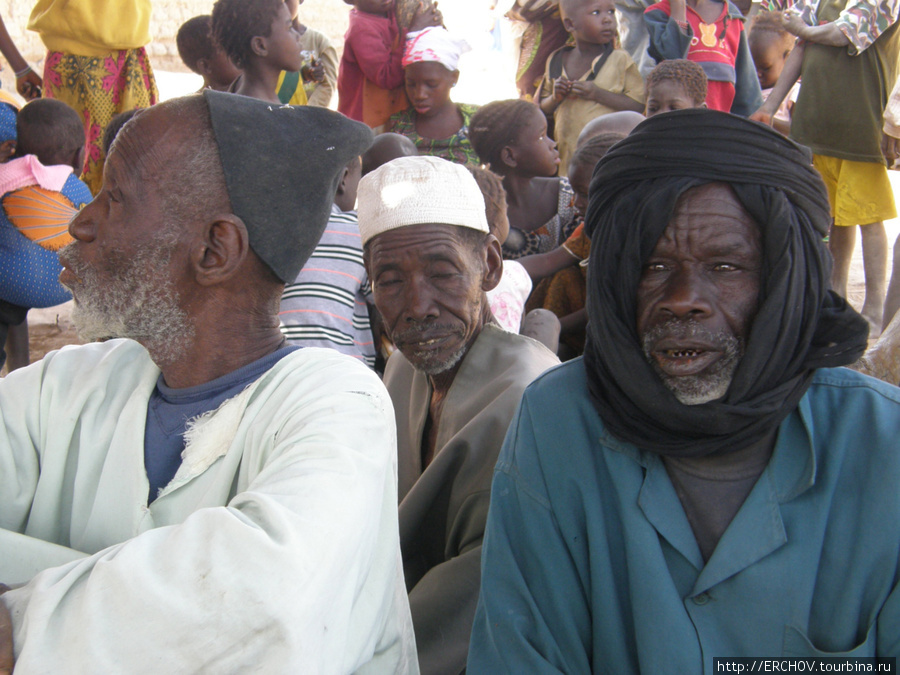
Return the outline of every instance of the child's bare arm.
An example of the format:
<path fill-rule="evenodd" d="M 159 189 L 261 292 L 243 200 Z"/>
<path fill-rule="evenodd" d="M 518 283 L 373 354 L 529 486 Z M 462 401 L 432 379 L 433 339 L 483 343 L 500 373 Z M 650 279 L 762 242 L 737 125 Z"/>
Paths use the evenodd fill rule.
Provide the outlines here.
<path fill-rule="evenodd" d="M 526 270 L 534 283 L 544 278 L 579 262 L 579 258 L 574 255 L 563 245 L 547 253 L 527 255 L 517 260 Z"/>
<path fill-rule="evenodd" d="M 838 27 L 837 22 L 831 22 L 816 26 L 809 26 L 802 20 L 798 12 L 787 10 L 782 21 L 784 28 L 802 40 L 828 46 L 840 47 L 850 45 L 850 40 Z"/>
<path fill-rule="evenodd" d="M 563 100 L 568 96 L 572 89 L 574 83 L 562 77 L 560 77 L 553 81 L 553 88 L 551 93 L 540 100 L 540 106 L 543 112 L 548 115 L 552 115 Z"/>
<path fill-rule="evenodd" d="M 631 110 L 637 112 L 643 112 L 644 108 L 644 104 L 631 98 L 624 94 L 614 93 L 596 86 L 592 81 L 578 81 L 572 83 L 571 88 L 572 95 L 593 101 L 618 111 L 621 110 Z"/>
<path fill-rule="evenodd" d="M 804 41 L 799 41 L 785 61 L 785 65 L 774 88 L 764 103 L 749 119 L 771 125 L 775 115 L 782 102 L 798 79 L 800 75 L 805 47 Z"/>

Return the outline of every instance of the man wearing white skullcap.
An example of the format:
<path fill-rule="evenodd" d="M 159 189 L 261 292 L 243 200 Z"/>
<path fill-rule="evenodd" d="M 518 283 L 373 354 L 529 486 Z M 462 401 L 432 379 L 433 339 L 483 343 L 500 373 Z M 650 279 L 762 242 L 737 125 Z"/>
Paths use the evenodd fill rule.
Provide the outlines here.
<path fill-rule="evenodd" d="M 387 362 L 384 381 L 394 403 L 398 432 L 401 549 L 422 674 L 463 672 L 480 582 L 480 555 L 494 465 L 504 437 L 525 386 L 559 360 L 537 341 L 496 327 L 485 294 L 497 285 L 503 269 L 499 243 L 488 231 L 482 194 L 471 174 L 461 166 L 434 157 L 406 157 L 391 161 L 363 178 L 359 187 L 359 219 L 367 269 L 385 328 L 398 349 Z"/>

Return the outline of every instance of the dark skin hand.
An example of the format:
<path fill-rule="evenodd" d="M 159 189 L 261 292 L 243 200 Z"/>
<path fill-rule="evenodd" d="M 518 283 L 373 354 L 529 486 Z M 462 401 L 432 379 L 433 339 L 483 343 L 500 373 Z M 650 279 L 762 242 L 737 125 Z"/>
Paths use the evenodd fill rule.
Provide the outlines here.
<path fill-rule="evenodd" d="M 13 634 L 11 616 L 8 608 L 2 600 L 2 594 L 11 589 L 4 584 L 0 584 L 0 675 L 11 675 L 14 667 Z"/>

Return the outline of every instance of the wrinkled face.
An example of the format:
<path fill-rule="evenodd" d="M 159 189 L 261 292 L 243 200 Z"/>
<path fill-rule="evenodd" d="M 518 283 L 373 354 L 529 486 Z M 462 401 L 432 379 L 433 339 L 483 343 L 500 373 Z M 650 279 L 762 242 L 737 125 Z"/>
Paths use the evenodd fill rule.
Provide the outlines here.
<path fill-rule="evenodd" d="M 461 240 L 458 227 L 444 224 L 428 224 L 400 228 L 382 233 L 367 243 L 367 265 L 377 307 L 392 341 L 415 368 L 431 376 L 447 372 L 459 363 L 483 327 L 487 267 L 486 254 L 474 251 L 470 244 Z"/>
<path fill-rule="evenodd" d="M 269 56 L 273 64 L 287 71 L 299 71 L 302 65 L 302 59 L 299 33 L 293 28 L 291 15 L 286 5 L 282 4 L 279 8 L 271 27 L 270 35 L 266 39 Z"/>
<path fill-rule="evenodd" d="M 416 62 L 404 67 L 405 88 L 411 103 L 418 115 L 427 117 L 433 114 L 450 101 L 451 88 L 458 82 L 459 71 L 451 71 L 438 62 Z"/>
<path fill-rule="evenodd" d="M 755 36 L 749 43 L 752 57 L 757 73 L 761 88 L 766 89 L 774 87 L 784 67 L 786 58 L 791 49 L 785 50 L 784 41 L 777 36 L 765 33 Z"/>
<path fill-rule="evenodd" d="M 588 164 L 573 161 L 569 164 L 568 177 L 569 181 L 574 193 L 574 197 L 573 204 L 580 219 L 584 218 L 588 204 L 588 196 L 593 167 Z"/>
<path fill-rule="evenodd" d="M 567 3 L 564 7 L 564 25 L 576 38 L 592 44 L 606 44 L 611 42 L 616 38 L 617 22 L 615 12 L 615 6 L 613 0 L 582 0 L 574 3 Z"/>
<path fill-rule="evenodd" d="M 649 117 L 661 113 L 697 107 L 705 107 L 705 102 L 694 102 L 681 85 L 673 80 L 662 80 L 655 83 L 649 88 L 644 116 Z"/>
<path fill-rule="evenodd" d="M 759 227 L 745 210 L 729 187 L 719 182 L 690 189 L 681 196 L 667 227 L 645 265 L 637 291 L 637 331 L 647 358 L 664 383 L 683 404 L 693 405 L 709 402 L 725 395 L 742 356 L 745 342 L 758 307 L 762 246 Z"/>
<path fill-rule="evenodd" d="M 170 114 L 142 114 L 142 120 L 123 129 L 105 165 L 103 188 L 96 198 L 79 212 L 69 225 L 69 232 L 76 240 L 60 251 L 60 260 L 64 267 L 59 280 L 72 291 L 75 301 L 73 318 L 80 335 L 87 340 L 114 337 L 128 337 L 142 343 L 153 352 L 159 366 L 178 357 L 194 333 L 186 312 L 181 307 L 181 291 L 184 281 L 184 231 L 176 225 L 166 225 L 163 202 L 152 186 L 176 148 L 186 142 L 185 136 L 165 132 L 175 121 Z"/>
<path fill-rule="evenodd" d="M 523 175 L 550 177 L 556 174 L 560 160 L 555 141 L 547 135 L 547 119 L 538 107 L 534 105 L 534 110 L 531 114 L 531 119 L 523 126 L 514 143 L 509 147 L 514 151 L 516 163 L 515 171 Z"/>

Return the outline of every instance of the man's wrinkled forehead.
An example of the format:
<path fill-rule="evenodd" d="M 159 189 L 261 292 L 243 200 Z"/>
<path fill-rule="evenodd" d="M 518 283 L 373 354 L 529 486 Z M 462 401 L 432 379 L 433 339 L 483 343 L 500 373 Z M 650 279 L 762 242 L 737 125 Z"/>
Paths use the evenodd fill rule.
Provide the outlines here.
<path fill-rule="evenodd" d="M 162 176 L 178 172 L 179 160 L 191 145 L 190 141 L 197 124 L 184 116 L 176 116 L 164 110 L 150 108 L 138 115 L 122 128 L 111 147 L 106 170 L 108 177 L 115 179 L 120 185 L 124 182 L 131 183 L 127 187 L 142 195 L 150 194 L 147 188 L 157 185 Z"/>

